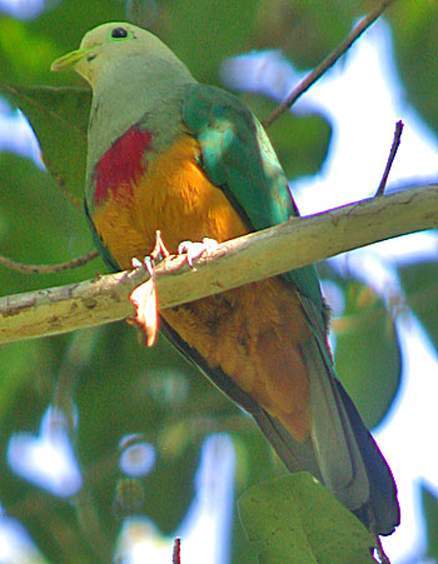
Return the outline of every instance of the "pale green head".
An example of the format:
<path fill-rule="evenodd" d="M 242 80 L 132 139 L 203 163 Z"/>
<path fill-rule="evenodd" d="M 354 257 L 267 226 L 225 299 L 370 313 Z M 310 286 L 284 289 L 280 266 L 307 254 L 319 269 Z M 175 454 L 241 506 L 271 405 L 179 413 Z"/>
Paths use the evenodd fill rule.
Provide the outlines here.
<path fill-rule="evenodd" d="M 101 25 L 87 32 L 83 38 L 79 48 L 55 60 L 51 66 L 51 70 L 60 71 L 71 67 L 88 81 L 93 88 L 101 75 L 105 73 L 109 66 L 113 67 L 124 60 L 133 60 L 139 56 L 164 62 L 168 61 L 174 65 L 178 60 L 173 53 L 160 39 L 150 32 L 125 22 L 109 22 Z"/>

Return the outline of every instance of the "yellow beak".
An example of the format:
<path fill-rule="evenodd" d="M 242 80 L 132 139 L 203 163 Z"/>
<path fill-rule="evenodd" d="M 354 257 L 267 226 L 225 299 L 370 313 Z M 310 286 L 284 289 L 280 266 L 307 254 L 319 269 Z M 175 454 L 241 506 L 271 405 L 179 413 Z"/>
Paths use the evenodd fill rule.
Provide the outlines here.
<path fill-rule="evenodd" d="M 92 50 L 92 48 L 81 48 L 66 54 L 56 59 L 51 65 L 51 71 L 62 71 L 71 67 L 88 55 Z"/>

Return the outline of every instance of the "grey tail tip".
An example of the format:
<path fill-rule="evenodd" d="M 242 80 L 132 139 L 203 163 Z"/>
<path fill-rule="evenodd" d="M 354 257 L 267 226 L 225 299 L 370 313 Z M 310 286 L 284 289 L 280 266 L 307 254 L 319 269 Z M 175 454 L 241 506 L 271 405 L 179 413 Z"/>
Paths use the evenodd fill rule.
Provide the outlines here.
<path fill-rule="evenodd" d="M 395 529 L 400 523 L 400 509 L 397 496 L 397 487 L 391 470 L 377 444 L 363 422 L 361 417 L 349 396 L 341 384 L 336 380 L 337 387 L 353 428 L 359 449 L 365 465 L 370 487 L 370 497 L 369 502 L 354 512 L 370 531 L 377 535 L 387 536 L 393 533 Z"/>

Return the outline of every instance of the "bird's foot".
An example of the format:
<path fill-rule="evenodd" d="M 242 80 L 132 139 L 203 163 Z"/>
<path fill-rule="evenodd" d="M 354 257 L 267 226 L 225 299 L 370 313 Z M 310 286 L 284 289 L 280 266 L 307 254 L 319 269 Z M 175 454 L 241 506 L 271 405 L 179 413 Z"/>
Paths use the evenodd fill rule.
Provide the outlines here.
<path fill-rule="evenodd" d="M 155 237 L 156 237 L 155 242 L 154 248 L 150 254 L 154 261 L 160 261 L 170 256 L 170 254 L 164 243 L 162 239 L 160 230 L 156 230 Z"/>
<path fill-rule="evenodd" d="M 201 242 L 183 241 L 178 246 L 178 254 L 186 254 L 186 259 L 190 267 L 194 268 L 193 263 L 200 258 L 213 252 L 218 247 L 219 243 L 215 239 L 207 238 L 203 238 Z"/>
<path fill-rule="evenodd" d="M 129 299 L 135 309 L 135 316 L 129 321 L 138 326 L 143 331 L 145 338 L 145 344 L 149 347 L 153 346 L 156 342 L 158 336 L 159 326 L 159 319 L 155 264 L 168 257 L 169 253 L 163 242 L 160 232 L 157 229 L 155 245 L 151 253 L 142 260 L 136 258 L 132 258 L 131 263 L 133 269 L 144 268 L 149 274 L 150 278 L 145 282 L 136 287 L 131 293 Z"/>

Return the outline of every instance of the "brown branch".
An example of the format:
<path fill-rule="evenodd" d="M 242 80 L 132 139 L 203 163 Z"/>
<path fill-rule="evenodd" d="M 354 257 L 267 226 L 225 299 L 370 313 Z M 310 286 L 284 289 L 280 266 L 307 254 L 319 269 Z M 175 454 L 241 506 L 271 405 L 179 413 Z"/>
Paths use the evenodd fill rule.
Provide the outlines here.
<path fill-rule="evenodd" d="M 295 103 L 302 94 L 303 94 L 327 72 L 352 45 L 380 16 L 390 4 L 396 0 L 383 0 L 379 5 L 360 21 L 342 43 L 335 48 L 318 66 L 305 77 L 273 111 L 263 122 L 264 127 L 268 127 L 275 120 Z"/>
<path fill-rule="evenodd" d="M 377 554 L 378 555 L 380 564 L 391 564 L 391 563 L 388 557 L 385 552 L 380 538 L 379 535 L 375 535 L 375 547 Z"/>
<path fill-rule="evenodd" d="M 172 560 L 172 564 L 181 564 L 181 540 L 178 536 L 174 541 L 173 551 Z"/>
<path fill-rule="evenodd" d="M 218 293 L 304 266 L 334 255 L 403 234 L 438 227 L 438 184 L 429 186 L 424 186 L 379 198 L 372 198 L 302 218 L 294 218 L 283 224 L 224 243 L 208 256 L 196 263 L 196 271 L 186 266 L 182 268 L 186 257 L 170 257 L 156 267 L 159 302 L 161 310 Z M 0 343 L 57 334 L 99 325 L 126 318 L 134 313 L 128 299 L 129 292 L 148 278 L 142 268 L 129 272 L 122 272 L 75 284 L 0 298 Z"/>
<path fill-rule="evenodd" d="M 66 262 L 48 265 L 40 264 L 28 264 L 15 261 L 0 255 L 0 264 L 11 270 L 26 274 L 46 274 L 55 273 L 83 266 L 84 265 L 98 257 L 98 251 L 91 251 L 86 254 Z"/>
<path fill-rule="evenodd" d="M 396 124 L 394 133 L 393 140 L 387 162 L 380 183 L 376 192 L 375 197 L 383 196 L 389 175 L 396 155 L 399 147 L 404 125 L 400 119 Z"/>

